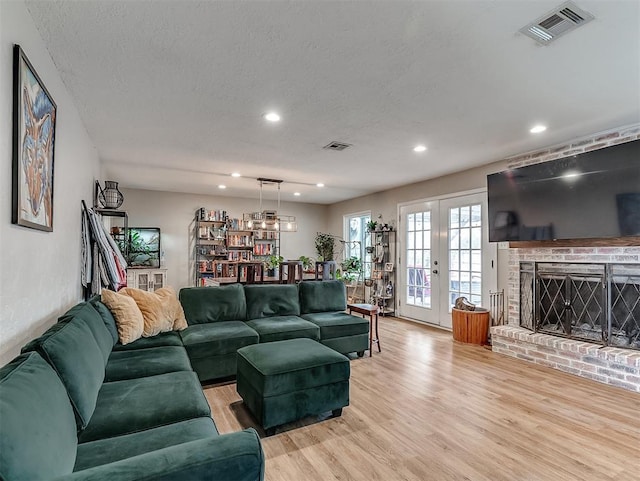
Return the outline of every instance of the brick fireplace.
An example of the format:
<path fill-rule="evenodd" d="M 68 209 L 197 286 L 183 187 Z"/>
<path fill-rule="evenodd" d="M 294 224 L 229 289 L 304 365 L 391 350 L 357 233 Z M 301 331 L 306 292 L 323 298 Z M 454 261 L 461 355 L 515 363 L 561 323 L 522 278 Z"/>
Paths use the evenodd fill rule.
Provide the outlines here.
<path fill-rule="evenodd" d="M 604 241 L 599 241 L 597 246 L 588 242 L 581 246 L 559 247 L 552 245 L 509 249 L 508 325 L 491 327 L 492 349 L 497 352 L 640 393 L 640 349 L 629 341 L 623 349 L 609 339 L 603 339 L 596 317 L 603 314 L 608 320 L 607 300 L 601 298 L 602 292 L 590 289 L 587 285 L 601 274 L 606 276 L 608 265 L 626 265 L 640 268 L 640 246 L 602 245 Z M 590 306 L 582 306 L 590 312 L 582 316 L 580 324 L 572 329 L 560 310 L 568 307 L 560 305 L 560 300 L 547 290 L 541 300 L 540 295 L 529 298 L 521 296 L 521 274 L 522 265 L 539 266 L 553 263 L 599 266 L 583 275 L 588 284 L 573 285 L 573 289 L 582 289 L 581 299 Z M 640 138 L 640 124 L 604 132 L 540 151 L 521 155 L 508 160 L 508 167 L 513 168 L 552 160 L 606 147 Z M 538 314 L 546 315 L 547 324 L 536 332 L 521 326 L 521 297 L 522 301 L 522 315 L 525 319 L 536 308 L 535 303 L 543 303 Z M 572 287 L 562 282 L 566 275 L 548 273 L 547 289 L 561 289 L 565 297 Z M 633 298 L 635 294 L 628 290 L 624 296 Z"/>

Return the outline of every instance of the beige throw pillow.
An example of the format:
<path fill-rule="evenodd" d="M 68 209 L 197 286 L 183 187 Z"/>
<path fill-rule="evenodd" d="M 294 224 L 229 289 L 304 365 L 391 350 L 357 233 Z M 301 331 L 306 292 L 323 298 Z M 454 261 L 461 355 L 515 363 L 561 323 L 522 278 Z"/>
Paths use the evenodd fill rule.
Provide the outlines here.
<path fill-rule="evenodd" d="M 155 291 L 155 294 L 160 298 L 162 303 L 170 317 L 173 321 L 172 326 L 172 330 L 182 330 L 188 327 L 182 306 L 177 297 L 175 290 L 169 286 L 165 288 L 161 288 Z"/>
<path fill-rule="evenodd" d="M 101 293 L 101 301 L 108 307 L 115 319 L 120 342 L 124 345 L 132 342 L 141 337 L 143 332 L 144 324 L 143 316 L 135 301 L 131 297 L 117 293 L 107 289 L 103 289 Z"/>
<path fill-rule="evenodd" d="M 119 292 L 131 297 L 136 303 L 142 314 L 144 322 L 143 337 L 151 337 L 157 335 L 162 332 L 170 331 L 173 327 L 173 312 L 164 305 L 159 296 L 156 293 L 128 287 L 123 289 Z"/>

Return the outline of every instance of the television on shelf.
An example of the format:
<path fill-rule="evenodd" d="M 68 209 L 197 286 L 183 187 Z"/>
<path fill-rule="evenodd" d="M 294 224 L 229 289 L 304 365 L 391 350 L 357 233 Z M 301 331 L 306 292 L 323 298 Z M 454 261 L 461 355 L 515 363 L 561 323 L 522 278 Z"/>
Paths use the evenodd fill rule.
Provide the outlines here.
<path fill-rule="evenodd" d="M 160 228 L 132 227 L 128 231 L 128 254 L 127 259 L 129 267 L 138 268 L 156 268 L 160 267 Z"/>
<path fill-rule="evenodd" d="M 519 241 L 600 238 L 614 238 L 630 236 L 640 236 L 640 139 L 606 148 L 488 175 L 489 240 L 493 242 L 502 241 Z"/>

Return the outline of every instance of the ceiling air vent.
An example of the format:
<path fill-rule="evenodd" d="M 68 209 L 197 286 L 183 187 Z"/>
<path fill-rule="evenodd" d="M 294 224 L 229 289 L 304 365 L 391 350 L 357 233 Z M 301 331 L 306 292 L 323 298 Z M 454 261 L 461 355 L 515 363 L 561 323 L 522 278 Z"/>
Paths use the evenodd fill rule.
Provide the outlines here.
<path fill-rule="evenodd" d="M 551 11 L 519 30 L 522 33 L 532 38 L 542 45 L 547 45 L 561 36 L 587 23 L 595 18 L 593 15 L 577 7 L 573 2 L 570 1 L 563 4 Z"/>
<path fill-rule="evenodd" d="M 337 151 L 342 151 L 351 146 L 353 145 L 336 141 L 333 141 L 322 148 L 325 149 Z"/>

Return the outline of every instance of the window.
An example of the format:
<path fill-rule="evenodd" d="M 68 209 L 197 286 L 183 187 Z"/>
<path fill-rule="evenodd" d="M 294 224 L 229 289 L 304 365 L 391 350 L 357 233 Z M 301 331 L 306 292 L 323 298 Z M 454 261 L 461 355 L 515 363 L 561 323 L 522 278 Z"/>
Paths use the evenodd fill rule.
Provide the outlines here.
<path fill-rule="evenodd" d="M 366 252 L 366 247 L 371 246 L 371 237 L 367 230 L 367 223 L 371 220 L 371 216 L 370 212 L 363 212 L 344 216 L 344 236 L 345 242 L 344 257 L 345 259 L 353 256 L 361 259 L 365 268 L 364 277 L 369 277 L 371 268 L 370 264 L 371 260 L 371 255 Z"/>
<path fill-rule="evenodd" d="M 479 305 L 482 300 L 482 211 L 480 203 L 453 208 L 449 210 L 449 305 L 451 306 L 455 303 L 455 299 L 461 296 L 465 297 L 472 303 Z"/>
<path fill-rule="evenodd" d="M 431 211 L 409 213 L 406 218 L 406 279 L 407 290 L 405 303 L 431 309 L 431 232 L 432 228 L 431 221 Z"/>

